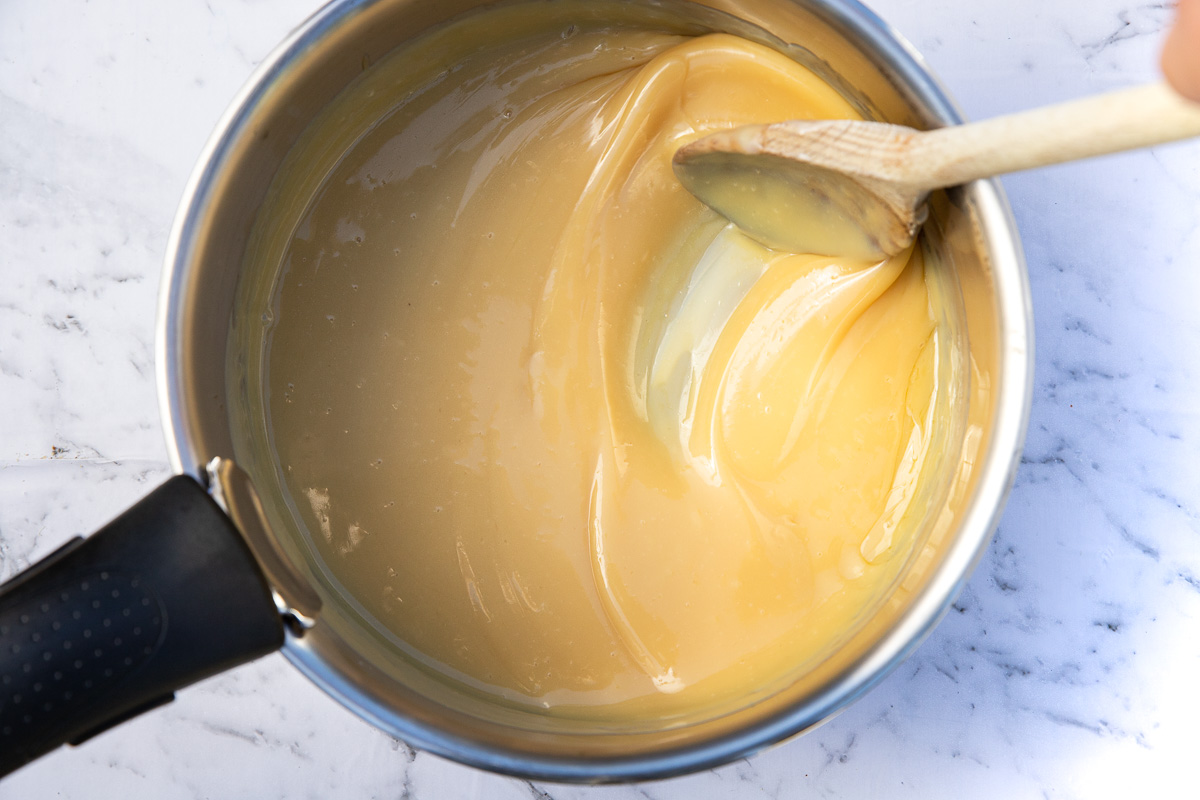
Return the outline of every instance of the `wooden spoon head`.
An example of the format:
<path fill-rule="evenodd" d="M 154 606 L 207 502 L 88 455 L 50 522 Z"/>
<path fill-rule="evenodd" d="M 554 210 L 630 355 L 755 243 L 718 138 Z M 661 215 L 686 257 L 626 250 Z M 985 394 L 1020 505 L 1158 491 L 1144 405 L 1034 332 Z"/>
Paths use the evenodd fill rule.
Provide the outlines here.
<path fill-rule="evenodd" d="M 765 126 L 750 126 L 713 134 L 679 149 L 672 160 L 675 174 L 686 189 L 752 237 L 775 250 L 875 260 L 900 252 L 911 244 L 925 218 L 925 192 L 899 192 L 873 175 L 845 171 L 838 159 L 824 158 L 822 142 L 838 141 L 842 122 L 791 122 Z"/>

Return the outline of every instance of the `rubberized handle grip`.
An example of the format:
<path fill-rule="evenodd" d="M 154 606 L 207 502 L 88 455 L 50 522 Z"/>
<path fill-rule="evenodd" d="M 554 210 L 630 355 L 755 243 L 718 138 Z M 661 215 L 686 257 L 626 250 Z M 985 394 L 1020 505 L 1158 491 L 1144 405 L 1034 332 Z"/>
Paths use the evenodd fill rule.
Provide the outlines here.
<path fill-rule="evenodd" d="M 174 690 L 279 648 L 283 641 L 283 626 L 269 587 L 238 531 L 195 480 L 177 475 L 92 536 L 74 540 L 0 587 L 0 776 L 8 773 L 64 743 L 78 744 L 113 725 L 173 699 Z"/>

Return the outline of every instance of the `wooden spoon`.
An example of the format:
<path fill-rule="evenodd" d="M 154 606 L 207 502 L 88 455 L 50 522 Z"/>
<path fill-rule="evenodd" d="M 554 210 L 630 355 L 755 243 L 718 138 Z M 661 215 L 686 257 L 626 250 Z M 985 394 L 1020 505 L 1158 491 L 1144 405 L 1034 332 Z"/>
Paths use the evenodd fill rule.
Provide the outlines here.
<path fill-rule="evenodd" d="M 792 252 L 877 259 L 910 246 L 926 216 L 925 200 L 931 190 L 995 175 L 1167 142 L 1200 134 L 1200 106 L 1184 100 L 1163 83 L 1120 91 L 980 122 L 921 132 L 908 127 L 861 121 L 794 121 L 748 126 L 713 134 L 678 149 L 673 165 L 680 182 L 697 197 L 769 247 Z"/>

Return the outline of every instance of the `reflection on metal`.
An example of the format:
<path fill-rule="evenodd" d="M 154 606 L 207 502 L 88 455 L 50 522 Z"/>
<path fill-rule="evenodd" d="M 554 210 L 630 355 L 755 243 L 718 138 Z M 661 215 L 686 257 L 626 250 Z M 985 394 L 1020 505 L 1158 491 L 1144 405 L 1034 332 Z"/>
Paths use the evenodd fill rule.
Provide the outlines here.
<path fill-rule="evenodd" d="M 213 499 L 230 517 L 255 556 L 271 587 L 273 596 L 289 633 L 298 638 L 313 627 L 321 607 L 320 599 L 312 588 L 277 548 L 268 527 L 258 495 L 247 473 L 229 459 L 217 457 L 205 464 L 209 492 Z"/>

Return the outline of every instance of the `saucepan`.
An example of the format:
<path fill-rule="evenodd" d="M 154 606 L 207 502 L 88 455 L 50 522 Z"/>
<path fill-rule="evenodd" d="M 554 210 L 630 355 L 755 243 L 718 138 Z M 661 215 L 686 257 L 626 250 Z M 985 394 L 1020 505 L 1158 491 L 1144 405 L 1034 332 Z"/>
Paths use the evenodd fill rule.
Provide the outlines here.
<path fill-rule="evenodd" d="M 823 722 L 872 687 L 909 654 L 942 617 L 989 542 L 1015 472 L 1030 407 L 1032 370 L 1030 294 L 1018 239 L 999 184 L 982 181 L 934 196 L 925 248 L 952 276 L 949 298 L 961 319 L 962 424 L 955 431 L 955 470 L 902 575 L 885 600 L 831 655 L 772 693 L 748 692 L 746 703 L 723 714 L 661 724 L 590 723 L 552 718 L 483 701 L 408 664 L 364 633 L 353 604 L 326 577 L 285 511 L 267 490 L 266 467 L 247 463 L 230 414 L 243 378 L 228 368 L 231 332 L 238 324 L 238 287 L 247 280 L 244 258 L 260 206 L 281 164 L 310 121 L 354 79 L 407 40 L 486 3 L 469 0 L 335 0 L 301 25 L 264 61 L 222 119 L 187 187 L 168 245 L 159 312 L 157 357 L 162 416 L 176 476 L 90 538 L 74 540 L 0 588 L 0 775 L 64 743 L 76 743 L 172 698 L 176 689 L 279 648 L 295 666 L 354 713 L 417 748 L 501 773 L 562 781 L 595 782 L 666 777 L 738 759 Z M 914 51 L 882 21 L 853 0 L 660 0 L 663 15 L 682 15 L 693 29 L 730 30 L 776 48 L 815 70 L 869 116 L 918 127 L 954 124 L 959 114 Z"/>

